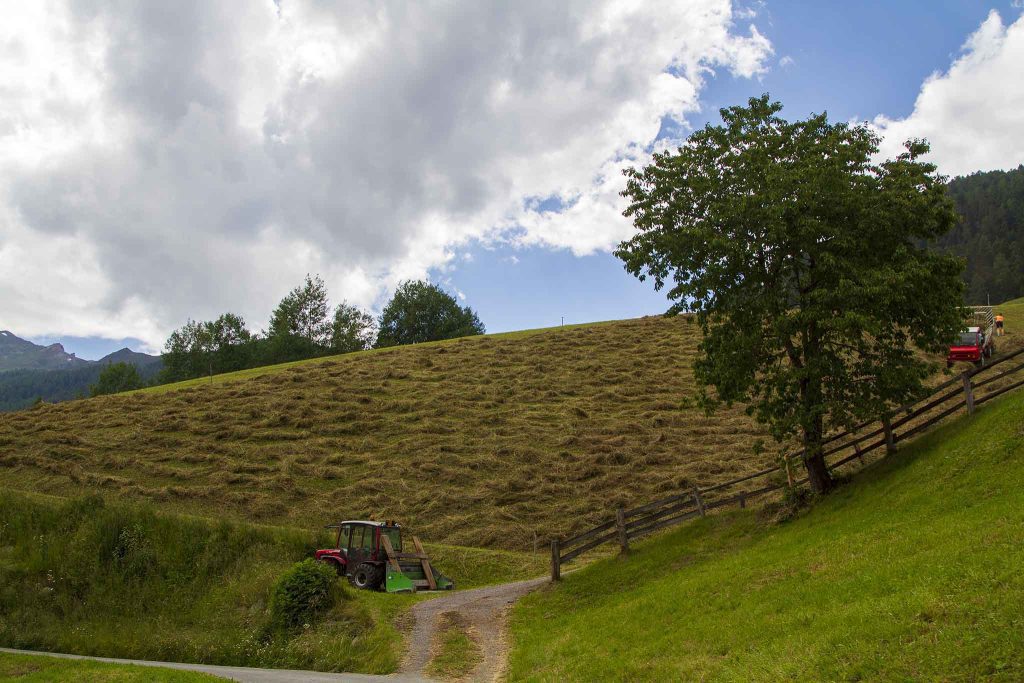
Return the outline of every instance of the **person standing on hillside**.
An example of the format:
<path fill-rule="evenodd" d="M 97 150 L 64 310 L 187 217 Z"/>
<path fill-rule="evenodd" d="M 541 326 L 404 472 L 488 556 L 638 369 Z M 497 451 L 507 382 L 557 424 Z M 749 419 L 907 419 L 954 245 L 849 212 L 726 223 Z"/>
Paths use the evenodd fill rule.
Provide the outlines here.
<path fill-rule="evenodd" d="M 1004 316 L 1000 313 L 995 316 L 996 335 L 1001 337 L 1004 333 Z"/>

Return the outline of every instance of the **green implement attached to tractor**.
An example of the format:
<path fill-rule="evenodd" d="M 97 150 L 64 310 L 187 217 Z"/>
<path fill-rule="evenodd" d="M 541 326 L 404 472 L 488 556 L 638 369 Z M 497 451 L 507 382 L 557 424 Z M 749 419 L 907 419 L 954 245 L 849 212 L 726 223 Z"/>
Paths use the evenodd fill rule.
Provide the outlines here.
<path fill-rule="evenodd" d="M 337 529 L 336 548 L 316 550 L 315 556 L 318 561 L 333 564 L 340 575 L 347 576 L 353 586 L 360 589 L 375 590 L 383 589 L 390 593 L 403 592 L 415 592 L 420 589 L 435 590 L 449 590 L 454 588 L 454 582 L 433 567 L 418 538 L 411 537 L 415 552 L 404 552 L 401 528 L 397 523 L 356 520 L 351 520 L 329 525 L 325 528 Z"/>

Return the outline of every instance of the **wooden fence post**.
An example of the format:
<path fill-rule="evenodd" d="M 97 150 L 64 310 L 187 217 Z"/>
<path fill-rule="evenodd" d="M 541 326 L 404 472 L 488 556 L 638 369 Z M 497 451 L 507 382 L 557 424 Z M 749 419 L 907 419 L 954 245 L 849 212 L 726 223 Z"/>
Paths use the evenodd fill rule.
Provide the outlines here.
<path fill-rule="evenodd" d="M 551 582 L 560 581 L 560 539 L 553 539 L 551 542 Z"/>
<path fill-rule="evenodd" d="M 855 453 L 862 467 L 864 465 L 864 461 L 859 442 L 855 442 L 854 445 Z"/>
<path fill-rule="evenodd" d="M 739 494 L 739 507 L 742 509 L 746 507 L 746 492 L 742 490 Z"/>
<path fill-rule="evenodd" d="M 621 554 L 628 554 L 629 550 L 628 537 L 627 538 L 624 510 L 620 504 L 616 509 L 616 525 Z"/>
<path fill-rule="evenodd" d="M 789 457 L 784 457 L 783 459 L 789 488 L 793 489 L 793 478 L 791 470 L 790 459 Z"/>
<path fill-rule="evenodd" d="M 882 417 L 882 423 L 885 436 L 886 450 L 888 454 L 895 452 L 895 444 L 889 414 Z"/>
<path fill-rule="evenodd" d="M 698 488 L 694 486 L 693 493 L 693 498 L 702 517 L 706 515 L 706 510 L 703 498 Z"/>
<path fill-rule="evenodd" d="M 971 378 L 967 371 L 962 374 L 962 378 L 964 389 L 968 414 L 973 414 L 975 408 L 972 383 Z"/>

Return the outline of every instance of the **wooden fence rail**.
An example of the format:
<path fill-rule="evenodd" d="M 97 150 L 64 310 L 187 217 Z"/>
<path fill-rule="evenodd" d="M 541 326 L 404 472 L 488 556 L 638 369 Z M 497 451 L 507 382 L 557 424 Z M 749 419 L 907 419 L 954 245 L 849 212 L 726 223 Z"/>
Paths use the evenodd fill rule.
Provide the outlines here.
<path fill-rule="evenodd" d="M 790 462 L 804 458 L 804 450 L 782 457 L 782 464 L 715 485 L 688 490 L 628 509 L 618 506 L 613 510 L 611 519 L 567 539 L 555 538 L 551 543 L 551 580 L 560 580 L 562 565 L 605 543 L 617 543 L 623 553 L 628 552 L 630 540 L 731 505 L 745 507 L 750 500 L 785 488 L 803 485 L 808 479 L 793 479 Z M 824 456 L 842 456 L 827 465 L 831 471 L 854 461 L 864 464 L 864 456 L 882 448 L 891 453 L 896 444 L 922 432 L 966 407 L 969 414 L 979 405 L 1024 385 L 1024 377 L 1017 376 L 1024 368 L 1023 362 L 994 373 L 993 369 L 1024 354 L 1024 348 L 982 366 L 974 368 L 936 386 L 926 395 L 872 421 L 864 422 L 851 429 L 826 438 Z M 726 489 L 757 480 L 766 480 L 763 486 L 722 495 Z M 1002 380 L 1009 383 L 992 387 L 980 396 L 977 390 Z M 974 380 L 981 374 L 987 375 L 983 380 Z"/>

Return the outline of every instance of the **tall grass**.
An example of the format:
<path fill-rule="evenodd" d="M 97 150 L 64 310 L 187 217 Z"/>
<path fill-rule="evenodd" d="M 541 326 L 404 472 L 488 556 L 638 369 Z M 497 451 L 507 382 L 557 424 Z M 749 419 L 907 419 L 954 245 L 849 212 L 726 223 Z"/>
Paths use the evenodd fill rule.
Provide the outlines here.
<path fill-rule="evenodd" d="M 388 619 L 379 624 L 373 604 L 350 595 L 307 631 L 268 635 L 268 601 L 274 581 L 294 562 L 308 556 L 320 539 L 293 530 L 255 527 L 241 524 L 158 514 L 151 509 L 122 504 L 106 504 L 96 495 L 63 502 L 0 490 L 0 642 L 6 646 L 106 656 L 238 665 L 386 672 L 397 666 L 398 635 Z"/>

